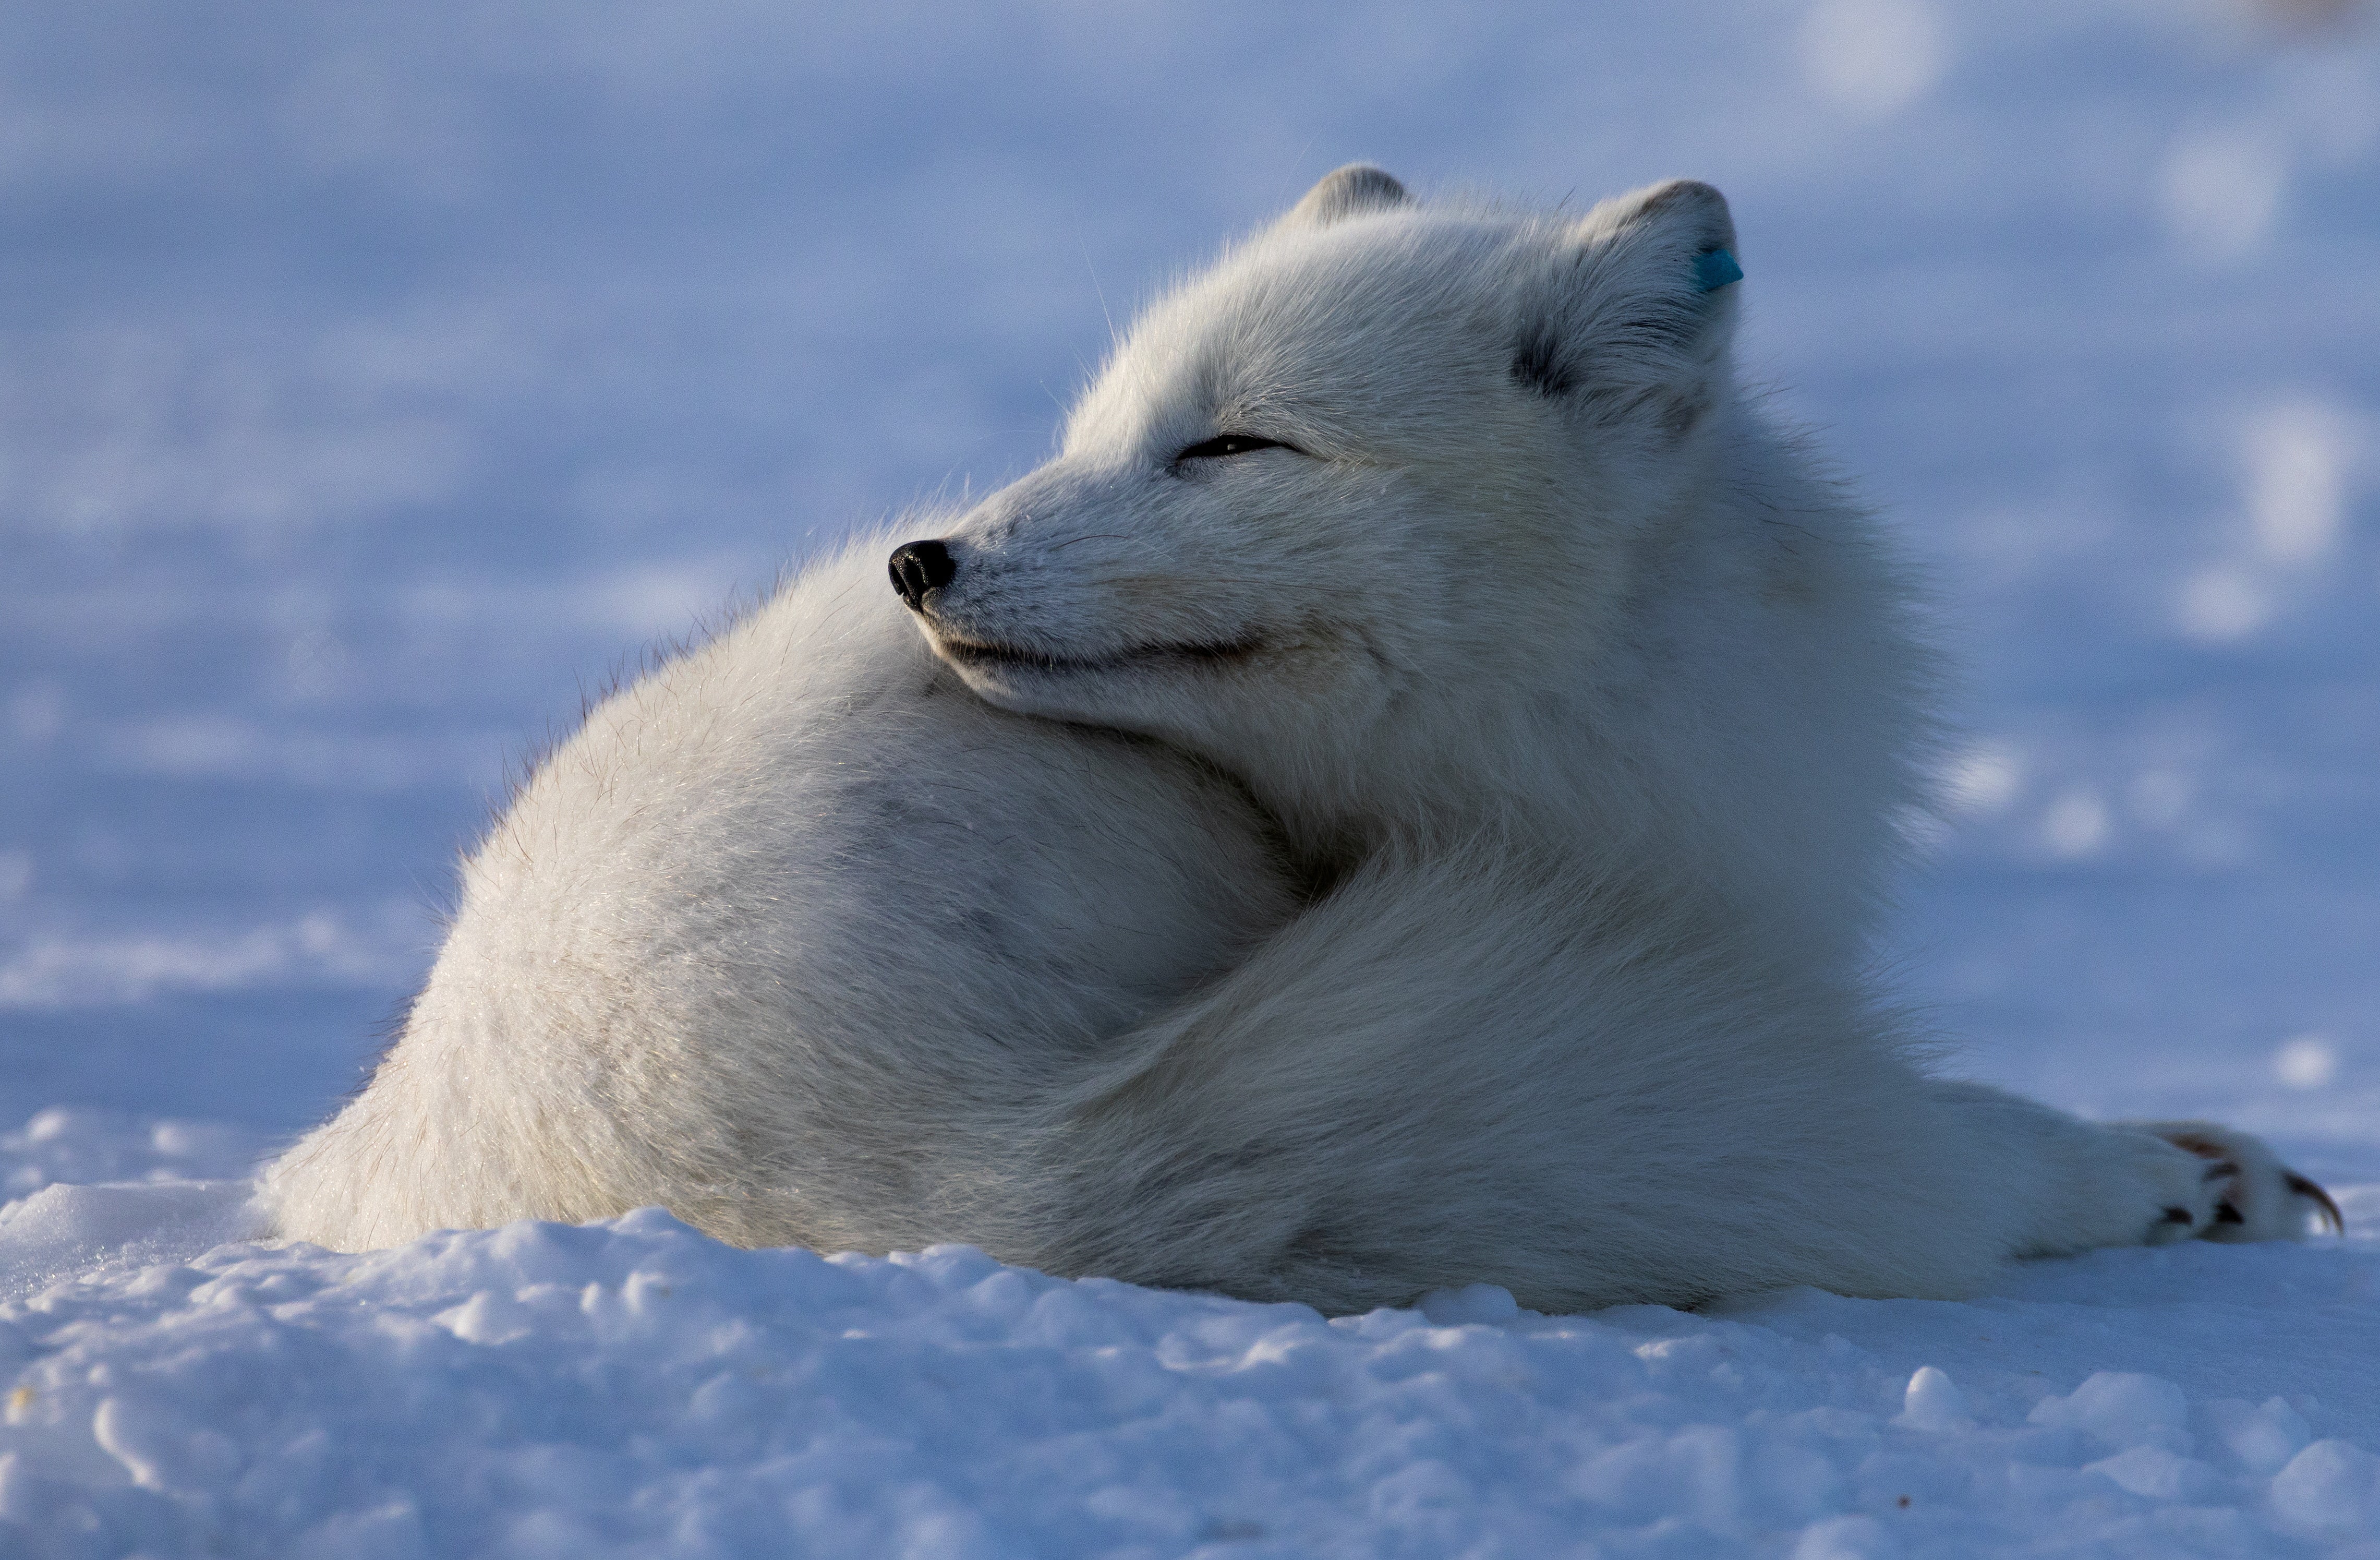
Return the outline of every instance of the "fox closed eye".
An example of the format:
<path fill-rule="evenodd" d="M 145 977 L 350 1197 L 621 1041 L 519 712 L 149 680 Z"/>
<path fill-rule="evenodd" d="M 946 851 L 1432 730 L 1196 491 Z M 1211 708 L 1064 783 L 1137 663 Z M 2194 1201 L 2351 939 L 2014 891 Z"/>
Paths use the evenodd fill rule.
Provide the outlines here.
<path fill-rule="evenodd" d="M 1187 446 L 1177 453 L 1173 458 L 1175 464 L 1194 460 L 1232 457 L 1270 448 L 1285 449 L 1296 454 L 1305 453 L 1296 446 L 1281 441 L 1251 434 L 1223 433 Z"/>

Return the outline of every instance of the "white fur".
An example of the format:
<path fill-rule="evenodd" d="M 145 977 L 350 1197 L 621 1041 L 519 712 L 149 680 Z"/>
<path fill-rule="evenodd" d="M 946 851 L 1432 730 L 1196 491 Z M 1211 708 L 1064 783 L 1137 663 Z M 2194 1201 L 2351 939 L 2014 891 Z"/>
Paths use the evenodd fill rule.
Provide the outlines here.
<path fill-rule="evenodd" d="M 2181 1237 L 2297 1236 L 2308 1207 L 2261 1144 L 2198 1123 L 2097 1127 L 1982 1087 L 1929 1079 L 1864 968 L 1906 821 L 1923 808 L 1936 670 L 1905 579 L 1876 528 L 1735 390 L 1727 346 L 1741 287 L 1698 291 L 1694 257 L 1735 241 L 1724 202 L 1704 185 L 1665 184 L 1569 218 L 1413 203 L 1378 170 L 1348 169 L 1148 312 L 1074 413 L 1060 455 L 941 531 L 955 573 L 906 604 L 882 583 L 883 537 L 811 572 L 731 632 L 614 697 L 540 769 L 468 868 L 455 928 L 396 1045 L 364 1094 L 272 1172 L 285 1235 L 352 1249 L 523 1215 L 589 1219 L 656 1200 L 732 1240 L 885 1249 L 952 1238 L 1040 1267 L 1356 1308 L 1484 1280 L 1540 1309 L 1702 1298 L 1800 1282 L 1873 1296 L 1961 1294 L 2009 1257 Z M 1273 445 L 1183 457 L 1223 433 Z"/>
<path fill-rule="evenodd" d="M 658 1202 L 732 1240 L 879 1248 L 927 1244 L 968 1223 L 977 1182 L 1003 1175 L 1006 1121 L 1045 1098 L 1111 1038 L 1232 965 L 1294 908 L 1276 846 L 1242 791 L 1153 742 L 1006 714 L 978 701 L 922 645 L 883 576 L 890 539 L 862 541 L 722 636 L 609 699 L 543 763 L 464 870 L 462 900 L 440 958 L 365 1092 L 270 1173 L 285 1235 L 350 1249 L 529 1215 L 585 1221 Z"/>

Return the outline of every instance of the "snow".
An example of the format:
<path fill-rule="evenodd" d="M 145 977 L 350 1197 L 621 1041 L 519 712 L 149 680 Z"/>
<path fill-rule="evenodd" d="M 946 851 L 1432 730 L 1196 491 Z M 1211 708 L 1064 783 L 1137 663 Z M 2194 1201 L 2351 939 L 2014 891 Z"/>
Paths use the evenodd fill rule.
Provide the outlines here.
<path fill-rule="evenodd" d="M 2370 6 L 2193 0 L 1759 0 L 1718 13 L 1663 6 L 945 7 L 234 0 L 141 13 L 31 0 L 0 52 L 0 1554 L 2380 1554 L 2380 19 Z M 522 1225 L 358 1259 L 247 1247 L 251 1166 L 351 1088 L 434 945 L 445 866 L 516 764 L 618 667 L 860 519 L 1029 466 L 1067 389 L 1146 289 L 1358 156 L 1409 178 L 1576 201 L 1682 172 L 1729 190 L 1744 239 L 1748 363 L 1897 521 L 1935 576 L 1970 680 L 1953 819 L 1885 951 L 1963 1068 L 2095 1115 L 2216 1115 L 2258 1131 L 2341 1195 L 2349 1234 L 2295 1248 L 2134 1250 L 2023 1267 L 1965 1304 L 1765 1296 L 1716 1311 L 1536 1318 L 1488 1288 L 1351 1320 L 1006 1271 L 955 1248 L 887 1261 L 722 1249 L 652 1212 L 583 1230 Z"/>
<path fill-rule="evenodd" d="M 2369 1237 L 2252 1254 L 2212 1247 L 2119 1251 L 2024 1270 L 1976 1302 L 1859 1301 L 1803 1290 L 1696 1317 L 1652 1306 L 1540 1318 L 1484 1286 L 1355 1318 L 1034 1274 L 955 1246 L 887 1259 L 727 1249 L 651 1209 L 587 1228 L 526 1223 L 358 1258 L 237 1245 L 121 1266 L 0 1308 L 0 1358 L 18 1372 L 0 1438 L 0 1536 L 8 1553 L 226 1552 L 262 1554 L 1995 1554 L 2053 1535 L 2058 1553 L 2301 1554 L 2374 1533 L 2380 1511 L 2380 1400 L 2339 1363 L 2380 1359 L 2380 1251 Z M 114 1194 L 164 1205 L 188 1188 L 172 1183 Z M 2302 1332 L 2265 1337 L 2277 1299 Z"/>

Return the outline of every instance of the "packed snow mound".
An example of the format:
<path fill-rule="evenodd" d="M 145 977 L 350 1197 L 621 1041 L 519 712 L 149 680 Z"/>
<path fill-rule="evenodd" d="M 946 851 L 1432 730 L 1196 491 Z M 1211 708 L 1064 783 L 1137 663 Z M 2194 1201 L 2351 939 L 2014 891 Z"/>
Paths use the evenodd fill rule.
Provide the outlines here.
<path fill-rule="evenodd" d="M 0 1300 L 20 1298 L 68 1276 L 192 1258 L 222 1243 L 259 1236 L 266 1225 L 247 1173 L 265 1152 L 265 1135 L 230 1125 L 176 1120 L 144 1121 L 112 1112 L 52 1108 L 34 1115 L 22 1129 L 0 1135 L 0 1184 L 11 1200 L 0 1208 Z"/>
<path fill-rule="evenodd" d="M 363 1256 L 237 1244 L 152 1261 L 141 1254 L 205 1237 L 238 1202 L 164 1181 L 40 1191 L 0 1215 L 0 1272 L 79 1236 L 97 1265 L 0 1308 L 0 1553 L 15 1554 L 532 1555 L 1661 1555 L 2351 1554 L 2380 1530 L 2380 1256 L 2362 1188 L 2350 1237 L 2289 1247 L 2131 1249 L 2012 1269 L 1998 1292 L 1973 1302 L 1858 1301 L 1799 1290 L 1704 1316 L 1644 1306 L 1562 1319 L 1528 1314 L 1484 1286 L 1359 1317 L 1037 1274 L 958 1246 L 883 1259 L 726 1248 L 654 1209 L 584 1228 L 527 1222 Z"/>

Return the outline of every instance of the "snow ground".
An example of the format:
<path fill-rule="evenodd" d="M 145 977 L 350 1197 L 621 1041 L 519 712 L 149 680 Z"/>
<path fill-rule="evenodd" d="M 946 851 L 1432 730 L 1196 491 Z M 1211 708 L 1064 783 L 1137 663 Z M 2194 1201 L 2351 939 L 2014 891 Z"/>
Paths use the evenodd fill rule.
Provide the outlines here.
<path fill-rule="evenodd" d="M 2251 1251 L 2199 1245 L 2028 1265 L 1973 1302 L 1861 1301 L 1799 1290 L 1699 1316 L 1647 1306 L 1548 1319 L 1485 1286 L 1353 1319 L 1006 1268 L 963 1246 L 886 1259 L 726 1249 L 652 1209 L 588 1228 L 527 1223 L 361 1257 L 217 1244 L 240 1183 L 174 1181 L 99 1190 L 62 1182 L 15 1203 L 0 1228 L 0 1364 L 16 1374 L 0 1429 L 0 1551 L 12 1554 L 530 1555 L 1568 1555 L 2371 1554 L 2379 1552 L 2380 1187 L 2350 1197 L 2351 1237 Z M 6 1145 L 27 1170 L 236 1174 L 238 1143 L 57 1112 Z M 129 1258 L 91 1267 L 92 1236 L 130 1241 Z"/>
<path fill-rule="evenodd" d="M 1 1554 L 1093 1553 L 2380 1554 L 2380 1352 L 2371 1333 L 2380 1229 L 2380 615 L 2379 25 L 2369 7 L 2164 0 L 1755 0 L 1724 13 L 1666 6 L 794 7 L 225 0 L 121 11 L 36 0 L 11 8 L 0 68 L 0 1347 L 16 1380 L 0 1444 Z M 1489 1296 L 1351 1322 L 998 1272 L 953 1252 L 893 1263 L 725 1251 L 647 1214 L 597 1231 L 512 1230 L 357 1260 L 229 1248 L 248 1165 L 349 1088 L 433 943 L 445 865 L 516 761 L 620 664 L 859 518 L 1028 466 L 1114 311 L 1355 156 L 1411 177 L 1580 200 L 1682 172 L 1729 189 L 1745 238 L 1748 360 L 1892 514 L 1934 571 L 1972 679 L 1964 801 L 1889 950 L 1973 1070 L 2096 1115 L 2217 1115 L 2264 1133 L 2349 1203 L 2350 1237 L 2289 1250 L 2197 1248 L 2031 1267 L 1961 1307 L 1778 1297 L 1722 1316 L 1500 1317 Z"/>

